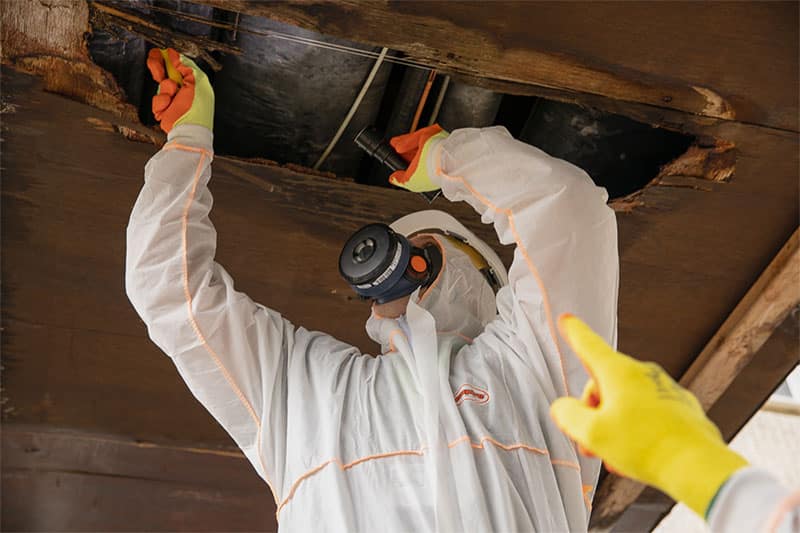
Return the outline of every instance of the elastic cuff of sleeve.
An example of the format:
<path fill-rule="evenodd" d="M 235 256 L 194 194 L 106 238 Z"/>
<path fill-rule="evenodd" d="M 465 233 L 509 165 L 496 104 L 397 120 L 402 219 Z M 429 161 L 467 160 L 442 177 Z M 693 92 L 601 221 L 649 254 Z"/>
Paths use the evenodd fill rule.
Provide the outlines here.
<path fill-rule="evenodd" d="M 183 124 L 175 127 L 168 133 L 168 143 L 175 143 L 205 149 L 213 154 L 213 132 L 206 127 L 194 124 Z"/>
<path fill-rule="evenodd" d="M 426 169 L 429 181 L 439 189 L 441 186 L 441 175 L 436 171 L 441 170 L 441 154 L 442 142 L 446 140 L 449 134 L 443 131 L 430 138 L 425 148 L 427 152 L 423 157 L 426 165 Z"/>

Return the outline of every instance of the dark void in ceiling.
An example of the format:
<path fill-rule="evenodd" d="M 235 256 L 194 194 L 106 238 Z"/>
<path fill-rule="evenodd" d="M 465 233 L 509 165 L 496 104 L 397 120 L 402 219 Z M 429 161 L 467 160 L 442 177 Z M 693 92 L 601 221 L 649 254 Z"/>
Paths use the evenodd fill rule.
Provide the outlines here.
<path fill-rule="evenodd" d="M 204 39 L 238 48 L 242 53 L 209 52 L 219 70 L 213 71 L 207 62 L 198 61 L 210 76 L 216 93 L 215 148 L 219 154 L 261 158 L 312 167 L 336 133 L 375 64 L 380 49 L 337 39 L 265 19 L 180 1 L 141 0 L 129 2 L 98 2 L 162 27 L 165 35 Z M 657 174 L 659 167 L 684 152 L 692 142 L 689 137 L 591 108 L 532 97 L 506 95 L 471 86 L 440 73 L 432 77 L 430 69 L 412 62 L 397 52 L 389 51 L 374 77 L 343 136 L 319 169 L 354 178 L 359 182 L 387 186 L 388 172 L 364 156 L 351 140 L 366 125 L 375 125 L 389 136 L 409 131 L 415 118 L 421 128 L 435 119 L 447 130 L 501 124 L 520 139 L 585 169 L 598 184 L 607 188 L 611 197 L 623 196 L 643 187 Z M 145 68 L 146 51 L 153 46 L 130 26 L 105 18 L 103 25 L 95 24 L 88 46 L 95 62 L 113 74 L 131 102 L 139 107 L 142 122 L 153 123 L 149 99 L 156 89 Z"/>

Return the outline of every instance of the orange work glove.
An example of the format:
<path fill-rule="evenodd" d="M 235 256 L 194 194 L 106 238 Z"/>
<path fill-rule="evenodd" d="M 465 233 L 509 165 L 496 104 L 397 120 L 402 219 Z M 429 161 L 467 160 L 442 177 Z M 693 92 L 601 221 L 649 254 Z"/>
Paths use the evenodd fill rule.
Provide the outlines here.
<path fill-rule="evenodd" d="M 389 178 L 390 183 L 414 192 L 425 192 L 439 189 L 438 179 L 430 174 L 428 168 L 428 158 L 431 152 L 431 147 L 437 142 L 449 136 L 437 123 L 411 133 L 394 137 L 390 140 L 390 144 L 409 165 L 407 169 L 395 171 Z"/>
<path fill-rule="evenodd" d="M 206 74 L 191 60 L 171 48 L 166 49 L 150 49 L 147 60 L 147 65 L 155 81 L 159 83 L 159 90 L 152 100 L 152 110 L 162 129 L 168 133 L 174 126 L 182 124 L 194 124 L 213 129 L 214 93 Z"/>

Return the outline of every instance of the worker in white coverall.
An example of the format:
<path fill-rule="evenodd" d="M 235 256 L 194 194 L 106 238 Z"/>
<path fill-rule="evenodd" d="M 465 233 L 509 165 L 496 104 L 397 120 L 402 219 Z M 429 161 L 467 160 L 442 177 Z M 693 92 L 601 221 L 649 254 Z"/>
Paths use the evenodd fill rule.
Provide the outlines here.
<path fill-rule="evenodd" d="M 214 259 L 217 235 L 208 217 L 212 201 L 208 186 L 212 156 L 213 92 L 205 74 L 191 61 L 172 51 L 152 51 L 147 63 L 160 87 L 152 107 L 169 141 L 147 164 L 143 187 L 129 223 L 126 280 L 128 295 L 147 326 L 151 338 L 171 357 L 193 393 L 230 434 L 272 490 L 281 527 L 289 530 L 386 531 L 586 531 L 600 460 L 580 452 L 560 426 L 586 450 L 609 460 L 616 470 L 658 486 L 703 515 L 710 509 L 712 527 L 730 532 L 739 528 L 721 515 L 750 509 L 753 523 L 764 523 L 771 509 L 787 505 L 777 485 L 760 472 L 747 469 L 738 457 L 722 462 L 703 491 L 690 491 L 705 465 L 672 462 L 675 452 L 655 445 L 664 435 L 652 419 L 676 417 L 666 430 L 688 432 L 680 423 L 696 429 L 697 452 L 728 450 L 697 405 L 685 400 L 693 417 L 673 415 L 676 409 L 656 392 L 670 379 L 664 373 L 635 380 L 638 363 L 606 347 L 615 343 L 618 266 L 615 214 L 604 204 L 608 196 L 579 169 L 512 138 L 503 128 L 469 129 L 446 134 L 429 129 L 397 140 L 394 146 L 412 162 L 407 171 L 393 175 L 393 182 L 410 190 L 441 189 L 447 199 L 468 201 L 496 229 L 501 242 L 516 246 L 507 284 L 495 295 L 462 250 L 447 239 L 430 235 L 445 259 L 435 281 L 400 300 L 374 306 L 366 330 L 383 347 L 381 356 L 372 357 L 323 333 L 308 331 L 235 290 L 230 275 Z M 647 418 L 628 420 L 597 414 L 617 404 L 609 400 L 649 395 Z M 568 343 L 557 335 L 557 316 L 574 311 L 601 335 L 593 338 L 578 320 L 566 318 L 560 322 Z M 625 361 L 618 379 L 603 371 L 602 360 Z M 629 440 L 627 433 L 638 438 L 635 449 L 609 442 Z M 588 381 L 581 358 L 597 380 Z M 557 397 L 580 394 L 586 384 L 582 399 Z M 794 514 L 777 519 L 786 526 Z"/>

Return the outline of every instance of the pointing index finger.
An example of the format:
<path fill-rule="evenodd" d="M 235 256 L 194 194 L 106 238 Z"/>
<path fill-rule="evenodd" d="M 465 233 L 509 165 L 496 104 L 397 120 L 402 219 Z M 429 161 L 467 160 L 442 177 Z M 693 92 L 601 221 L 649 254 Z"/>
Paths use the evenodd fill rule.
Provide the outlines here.
<path fill-rule="evenodd" d="M 596 385 L 599 389 L 603 389 L 603 385 L 615 382 L 620 370 L 620 363 L 624 361 L 623 357 L 613 349 L 583 321 L 571 314 L 564 314 L 559 317 L 558 326 L 561 335 L 580 359 L 587 370 L 594 379 Z"/>

